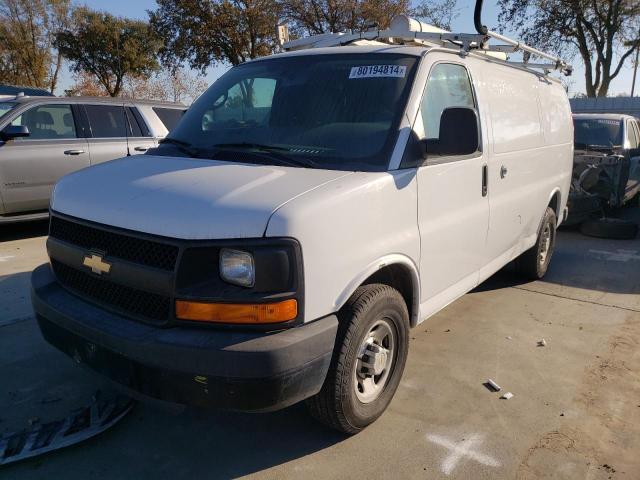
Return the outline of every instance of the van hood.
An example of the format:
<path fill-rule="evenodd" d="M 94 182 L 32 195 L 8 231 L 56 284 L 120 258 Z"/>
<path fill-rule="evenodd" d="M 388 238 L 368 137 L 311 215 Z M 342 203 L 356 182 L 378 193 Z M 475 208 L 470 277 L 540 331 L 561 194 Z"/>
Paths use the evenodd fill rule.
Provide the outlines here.
<path fill-rule="evenodd" d="M 51 203 L 52 211 L 108 225 L 167 237 L 185 239 L 220 239 L 262 237 L 273 212 L 292 199 L 332 181 L 350 174 L 350 172 L 250 164 L 178 157 L 142 155 L 107 162 L 78 171 L 62 178 L 55 187 Z"/>

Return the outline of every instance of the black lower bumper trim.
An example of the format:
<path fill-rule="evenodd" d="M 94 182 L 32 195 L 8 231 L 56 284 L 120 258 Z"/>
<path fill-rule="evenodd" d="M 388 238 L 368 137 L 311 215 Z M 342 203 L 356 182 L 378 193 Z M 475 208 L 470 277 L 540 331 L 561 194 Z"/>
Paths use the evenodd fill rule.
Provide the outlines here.
<path fill-rule="evenodd" d="M 32 299 L 41 331 L 48 342 L 81 363 L 129 389 L 160 400 L 182 404 L 245 411 L 269 411 L 287 407 L 317 393 L 323 384 L 331 360 L 337 327 L 337 317 L 330 316 L 305 325 L 273 333 L 232 331 L 190 327 L 165 329 L 139 323 L 99 308 L 67 292 L 55 280 L 48 265 L 43 265 L 34 271 L 32 278 Z"/>

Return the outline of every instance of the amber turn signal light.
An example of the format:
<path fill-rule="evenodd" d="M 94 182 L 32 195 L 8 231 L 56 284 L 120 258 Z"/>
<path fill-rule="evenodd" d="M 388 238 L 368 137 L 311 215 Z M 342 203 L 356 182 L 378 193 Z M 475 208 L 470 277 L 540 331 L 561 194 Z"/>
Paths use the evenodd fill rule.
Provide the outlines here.
<path fill-rule="evenodd" d="M 176 315 L 177 319 L 217 323 L 242 324 L 266 324 L 284 322 L 296 319 L 298 312 L 296 299 L 290 299 L 278 302 L 261 304 L 243 304 L 209 303 L 180 300 L 176 300 Z"/>

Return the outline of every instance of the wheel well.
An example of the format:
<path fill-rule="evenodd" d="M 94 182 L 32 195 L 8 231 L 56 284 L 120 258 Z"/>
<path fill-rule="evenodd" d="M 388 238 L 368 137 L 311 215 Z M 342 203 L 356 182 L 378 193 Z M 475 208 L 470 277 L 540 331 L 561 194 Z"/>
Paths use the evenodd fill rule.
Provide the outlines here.
<path fill-rule="evenodd" d="M 398 290 L 404 299 L 407 307 L 410 319 L 414 318 L 414 289 L 412 277 L 411 273 L 407 267 L 399 264 L 392 264 L 384 267 L 374 273 L 363 282 L 363 285 L 378 283 L 388 285 Z"/>
<path fill-rule="evenodd" d="M 550 201 L 548 205 L 548 207 L 552 208 L 555 212 L 557 221 L 560 221 L 560 217 L 561 213 L 559 210 L 560 206 L 560 192 L 556 191 Z"/>

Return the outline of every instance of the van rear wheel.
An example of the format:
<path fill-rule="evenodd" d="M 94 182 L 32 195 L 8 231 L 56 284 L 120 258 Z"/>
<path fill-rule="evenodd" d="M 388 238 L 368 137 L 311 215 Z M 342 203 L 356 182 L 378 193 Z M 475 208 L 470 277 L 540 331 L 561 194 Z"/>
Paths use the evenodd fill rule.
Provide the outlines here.
<path fill-rule="evenodd" d="M 555 212 L 552 208 L 547 207 L 538 231 L 538 236 L 535 245 L 516 259 L 515 265 L 518 272 L 523 276 L 530 279 L 535 280 L 543 278 L 548 268 L 555 246 L 557 220 Z"/>
<path fill-rule="evenodd" d="M 306 401 L 308 409 L 312 416 L 330 427 L 348 434 L 355 434 L 377 419 L 386 409 L 397 389 L 403 372 L 408 352 L 409 318 L 407 307 L 403 298 L 397 290 L 389 286 L 380 284 L 372 284 L 359 287 L 338 314 L 340 324 L 329 371 L 320 392 Z"/>

